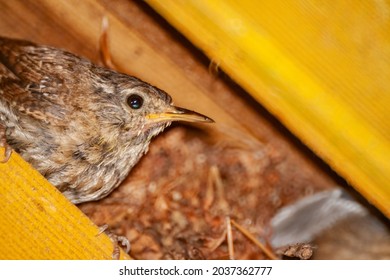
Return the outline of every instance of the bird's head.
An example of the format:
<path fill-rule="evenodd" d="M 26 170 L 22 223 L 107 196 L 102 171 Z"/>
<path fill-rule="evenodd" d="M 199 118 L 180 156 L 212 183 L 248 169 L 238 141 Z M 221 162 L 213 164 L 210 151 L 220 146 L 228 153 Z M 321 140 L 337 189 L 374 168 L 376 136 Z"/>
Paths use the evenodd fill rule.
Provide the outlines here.
<path fill-rule="evenodd" d="M 99 114 L 101 123 L 110 127 L 110 131 L 117 131 L 116 137 L 128 143 L 135 145 L 142 143 L 149 143 L 152 137 L 159 133 L 174 121 L 197 122 L 214 122 L 211 118 L 193 111 L 174 106 L 172 103 L 172 98 L 165 92 L 157 88 L 134 77 L 116 73 L 112 79 L 110 79 L 109 86 L 101 86 L 97 87 L 98 91 L 103 92 L 104 99 L 98 98 L 104 102 L 103 106 L 99 106 L 100 110 Z"/>

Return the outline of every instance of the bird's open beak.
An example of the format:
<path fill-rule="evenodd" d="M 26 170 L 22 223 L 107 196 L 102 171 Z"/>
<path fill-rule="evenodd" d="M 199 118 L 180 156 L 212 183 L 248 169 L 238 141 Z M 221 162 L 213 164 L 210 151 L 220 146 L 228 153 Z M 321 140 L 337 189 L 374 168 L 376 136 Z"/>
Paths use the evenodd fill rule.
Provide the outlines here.
<path fill-rule="evenodd" d="M 150 121 L 154 122 L 162 122 L 166 121 L 167 122 L 176 121 L 197 122 L 213 122 L 215 121 L 206 116 L 193 111 L 188 110 L 183 108 L 173 106 L 166 111 L 166 112 L 150 114 L 146 116 Z"/>

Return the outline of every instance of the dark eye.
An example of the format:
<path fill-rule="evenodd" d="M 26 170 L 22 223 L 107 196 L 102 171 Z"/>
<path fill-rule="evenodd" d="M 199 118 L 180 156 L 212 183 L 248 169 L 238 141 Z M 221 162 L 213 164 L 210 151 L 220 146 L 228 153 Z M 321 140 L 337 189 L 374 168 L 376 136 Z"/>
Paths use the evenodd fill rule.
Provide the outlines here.
<path fill-rule="evenodd" d="M 135 109 L 140 109 L 142 106 L 144 101 L 142 97 L 136 94 L 132 94 L 127 98 L 127 102 L 130 107 L 130 108 Z"/>

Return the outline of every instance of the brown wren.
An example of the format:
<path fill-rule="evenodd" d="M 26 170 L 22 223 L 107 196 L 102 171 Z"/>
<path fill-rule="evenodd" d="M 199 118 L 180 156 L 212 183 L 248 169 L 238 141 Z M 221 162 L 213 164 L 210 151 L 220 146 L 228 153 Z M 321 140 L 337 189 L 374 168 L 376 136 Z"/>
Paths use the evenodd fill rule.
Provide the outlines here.
<path fill-rule="evenodd" d="M 147 151 L 152 137 L 160 133 L 173 121 L 212 122 L 210 118 L 195 112 L 173 106 L 171 97 L 165 92 L 137 78 L 95 65 L 90 61 L 63 50 L 52 47 L 39 45 L 26 41 L 0 37 L 0 145 L 6 148 L 3 162 L 8 159 L 13 149 L 34 167 L 65 195 L 72 203 L 79 203 L 101 199 L 113 191 L 126 177 L 132 168 Z"/>

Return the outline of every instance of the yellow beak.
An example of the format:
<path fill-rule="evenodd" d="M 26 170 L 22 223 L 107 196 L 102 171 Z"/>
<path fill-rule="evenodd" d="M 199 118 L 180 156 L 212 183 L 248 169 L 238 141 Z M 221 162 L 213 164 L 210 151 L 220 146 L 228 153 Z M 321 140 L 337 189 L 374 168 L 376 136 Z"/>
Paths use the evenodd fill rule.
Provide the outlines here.
<path fill-rule="evenodd" d="M 154 122 L 162 122 L 166 121 L 167 122 L 176 121 L 197 122 L 213 122 L 215 121 L 206 116 L 199 113 L 182 108 L 173 106 L 170 109 L 165 112 L 159 113 L 155 113 L 147 115 L 146 117 L 150 120 Z"/>

